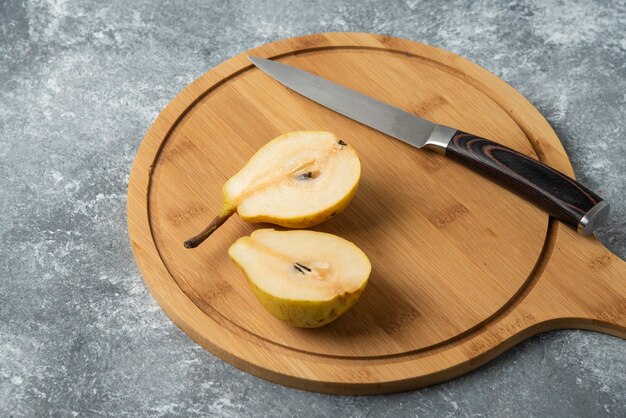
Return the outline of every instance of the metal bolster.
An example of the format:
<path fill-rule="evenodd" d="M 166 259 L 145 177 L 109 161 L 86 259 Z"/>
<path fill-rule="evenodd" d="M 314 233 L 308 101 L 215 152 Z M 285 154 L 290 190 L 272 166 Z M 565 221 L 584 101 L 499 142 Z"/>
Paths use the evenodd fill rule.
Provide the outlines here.
<path fill-rule="evenodd" d="M 435 151 L 443 155 L 445 155 L 446 148 L 457 130 L 449 127 L 438 125 L 433 131 L 430 136 L 425 143 L 425 147 Z"/>

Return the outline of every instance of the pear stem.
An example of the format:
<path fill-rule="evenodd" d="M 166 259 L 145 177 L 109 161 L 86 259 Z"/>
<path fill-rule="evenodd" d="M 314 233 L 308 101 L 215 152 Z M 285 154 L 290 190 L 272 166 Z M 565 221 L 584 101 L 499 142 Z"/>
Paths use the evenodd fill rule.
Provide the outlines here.
<path fill-rule="evenodd" d="M 204 241 L 216 230 L 235 212 L 228 210 L 223 210 L 220 214 L 215 217 L 207 227 L 198 234 L 184 242 L 184 246 L 189 249 L 194 248 L 201 244 Z"/>

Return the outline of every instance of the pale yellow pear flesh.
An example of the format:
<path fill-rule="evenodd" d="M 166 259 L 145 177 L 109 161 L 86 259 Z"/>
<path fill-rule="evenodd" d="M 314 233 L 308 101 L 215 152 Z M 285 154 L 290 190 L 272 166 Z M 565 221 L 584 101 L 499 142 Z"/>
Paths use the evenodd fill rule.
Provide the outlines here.
<path fill-rule="evenodd" d="M 292 325 L 300 327 L 319 327 L 336 319 L 356 303 L 367 284 L 371 269 L 371 265 L 366 255 L 354 244 L 340 237 L 330 234 L 307 230 L 277 231 L 270 229 L 263 229 L 252 232 L 251 236 L 238 239 L 229 249 L 229 255 L 243 271 L 256 296 L 263 306 L 275 317 Z"/>
<path fill-rule="evenodd" d="M 249 222 L 267 222 L 291 228 L 305 228 L 321 223 L 346 207 L 356 191 L 360 179 L 361 169 L 360 162 L 353 148 L 330 132 L 300 131 L 285 134 L 271 141 L 262 147 L 237 174 L 230 178 L 223 187 L 225 206 L 236 207 L 240 217 Z"/>
<path fill-rule="evenodd" d="M 361 174 L 361 165 L 354 148 L 331 133 L 319 131 L 297 131 L 282 135 L 270 141 L 257 151 L 243 168 L 223 185 L 224 204 L 220 213 L 206 229 L 196 236 L 185 242 L 185 247 L 192 248 L 198 245 L 212 233 L 236 211 L 243 220 L 250 222 L 266 222 L 290 228 L 307 228 L 318 224 L 337 214 L 347 206 L 357 190 Z"/>

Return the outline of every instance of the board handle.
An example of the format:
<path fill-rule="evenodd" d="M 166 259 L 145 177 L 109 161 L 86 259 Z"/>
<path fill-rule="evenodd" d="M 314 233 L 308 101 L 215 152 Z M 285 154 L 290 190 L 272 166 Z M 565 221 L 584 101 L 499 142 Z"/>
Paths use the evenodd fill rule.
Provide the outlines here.
<path fill-rule="evenodd" d="M 503 145 L 475 135 L 457 130 L 453 134 L 445 149 L 445 155 L 461 162 L 465 165 L 500 181 L 516 192 L 541 207 L 558 220 L 572 226 L 582 235 L 589 235 L 607 219 L 610 208 L 609 204 L 596 194 L 575 180 L 540 162 Z"/>
<path fill-rule="evenodd" d="M 545 321 L 552 322 L 550 328 L 571 328 L 586 329 L 609 334 L 626 339 L 626 262 L 611 252 L 594 237 L 584 237 L 569 228 L 558 228 L 558 237 L 554 246 L 550 252 L 549 260 L 544 271 L 525 302 L 530 302 L 532 312 L 543 312 Z"/>

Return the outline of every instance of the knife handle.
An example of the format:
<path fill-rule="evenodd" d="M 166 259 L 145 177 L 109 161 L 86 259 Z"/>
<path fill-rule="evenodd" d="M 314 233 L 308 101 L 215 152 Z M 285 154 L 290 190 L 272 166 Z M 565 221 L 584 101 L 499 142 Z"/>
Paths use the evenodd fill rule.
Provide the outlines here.
<path fill-rule="evenodd" d="M 582 235 L 589 235 L 607 219 L 610 207 L 602 198 L 575 180 L 547 166 L 540 162 L 498 143 L 461 131 L 455 131 L 445 149 L 445 155 L 461 162 L 471 168 L 498 179 L 514 191 L 541 207 L 558 220 L 574 227 Z"/>

